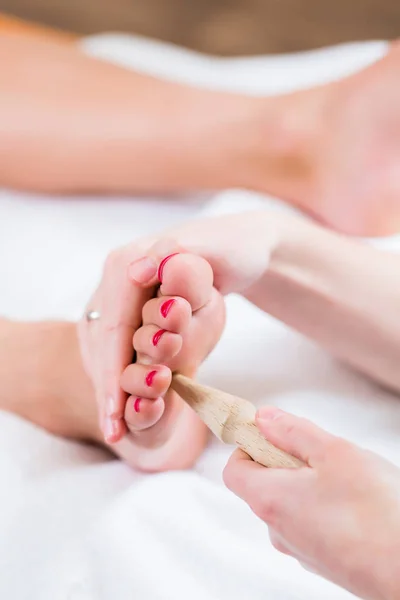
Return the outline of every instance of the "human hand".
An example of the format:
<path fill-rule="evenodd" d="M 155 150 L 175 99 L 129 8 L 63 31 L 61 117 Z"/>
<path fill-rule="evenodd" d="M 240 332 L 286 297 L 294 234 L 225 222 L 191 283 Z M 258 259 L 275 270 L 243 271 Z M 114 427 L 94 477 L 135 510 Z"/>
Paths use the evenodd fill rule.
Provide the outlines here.
<path fill-rule="evenodd" d="M 239 450 L 234 453 L 225 469 L 224 479 L 227 486 L 250 505 L 252 510 L 268 525 L 272 543 L 278 550 L 295 558 L 306 568 L 328 579 L 367 600 L 393 600 L 400 597 L 400 470 L 388 462 L 368 451 L 359 448 L 322 430 L 308 421 L 288 414 L 274 408 L 263 408 L 257 414 L 257 424 L 260 430 L 271 443 L 306 462 L 310 466 L 298 470 L 264 469 Z"/>

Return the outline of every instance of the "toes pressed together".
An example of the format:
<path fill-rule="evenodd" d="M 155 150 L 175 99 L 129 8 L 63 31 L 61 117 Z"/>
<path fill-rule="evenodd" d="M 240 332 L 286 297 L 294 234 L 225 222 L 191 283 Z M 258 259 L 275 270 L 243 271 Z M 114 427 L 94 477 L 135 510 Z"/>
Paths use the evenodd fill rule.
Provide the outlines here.
<path fill-rule="evenodd" d="M 208 351 L 208 340 L 209 334 L 204 327 L 206 322 L 200 323 L 199 317 L 213 298 L 213 273 L 209 263 L 200 257 L 189 254 L 177 253 L 162 259 L 158 270 L 159 288 L 154 290 L 155 296 L 144 305 L 142 313 L 142 325 L 133 335 L 133 345 L 136 357 L 136 362 L 128 366 L 121 377 L 121 386 L 129 396 L 125 410 L 125 420 L 131 432 L 140 432 L 151 427 L 160 420 L 166 410 L 164 398 L 169 389 L 172 376 L 171 369 L 185 369 L 186 364 L 200 363 Z"/>

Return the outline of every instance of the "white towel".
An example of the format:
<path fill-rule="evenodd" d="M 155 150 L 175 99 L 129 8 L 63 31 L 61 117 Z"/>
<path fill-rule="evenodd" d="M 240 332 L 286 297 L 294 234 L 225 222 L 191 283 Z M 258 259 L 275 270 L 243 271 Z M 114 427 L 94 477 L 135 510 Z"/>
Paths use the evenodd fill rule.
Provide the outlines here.
<path fill-rule="evenodd" d="M 245 505 L 223 487 L 220 474 L 230 451 L 214 440 L 192 472 L 145 475 L 135 473 L 119 461 L 111 460 L 103 451 L 56 438 L 14 416 L 0 412 L 0 597 L 18 600 L 164 600 L 168 599 L 213 600 L 292 600 L 343 600 L 351 595 L 303 570 L 295 561 L 276 552 L 270 544 L 266 528 Z M 201 214 L 239 210 L 268 201 L 263 197 L 236 191 L 226 192 L 203 204 L 153 199 L 120 200 L 52 199 L 0 192 L 0 313 L 17 318 L 78 318 L 99 276 L 103 260 L 110 249 L 149 232 Z M 371 384 L 336 361 L 308 341 L 236 297 L 228 298 L 228 323 L 222 341 L 200 371 L 203 382 L 241 395 L 260 405 L 267 402 L 308 417 L 328 429 L 379 452 L 400 464 L 400 404 L 398 399 Z M 239 59 L 213 59 L 146 40 L 122 36 L 99 36 L 83 43 L 87 52 L 152 73 L 206 86 L 247 91 L 255 94 L 274 93 L 336 78 L 356 70 L 381 56 L 387 48 L 383 42 L 350 45 L 296 55 Z"/>

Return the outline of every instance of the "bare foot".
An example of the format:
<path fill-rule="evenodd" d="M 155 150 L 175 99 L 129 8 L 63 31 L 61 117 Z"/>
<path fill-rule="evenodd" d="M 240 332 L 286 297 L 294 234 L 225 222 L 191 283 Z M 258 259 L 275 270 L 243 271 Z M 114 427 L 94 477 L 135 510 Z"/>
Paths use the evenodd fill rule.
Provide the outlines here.
<path fill-rule="evenodd" d="M 221 335 L 225 317 L 223 299 L 213 286 L 213 274 L 210 266 L 204 259 L 190 254 L 175 254 L 164 265 L 159 296 L 148 301 L 143 310 L 143 325 L 135 334 L 133 342 L 137 357 L 136 363 L 127 367 L 121 379 L 122 388 L 130 394 L 125 411 L 125 419 L 131 435 L 114 446 L 132 465 L 147 470 L 154 470 L 190 467 L 206 444 L 207 432 L 196 416 L 172 390 L 168 390 L 171 380 L 171 371 L 180 371 L 190 376 L 194 376 L 200 364 L 213 348 Z"/>
<path fill-rule="evenodd" d="M 359 73 L 340 82 L 332 88 L 331 98 L 326 106 L 326 124 L 316 149 L 318 155 L 315 191 L 308 207 L 317 213 L 329 225 L 348 234 L 377 236 L 397 233 L 400 229 L 400 44 L 395 44 L 386 57 Z"/>
<path fill-rule="evenodd" d="M 281 96 L 265 99 L 257 120 L 258 151 L 253 153 L 254 170 L 249 186 L 277 196 L 297 206 L 321 222 L 341 232 L 353 235 L 370 236 L 388 235 L 400 231 L 400 43 L 395 43 L 385 57 L 355 75 L 330 84 Z"/>
<path fill-rule="evenodd" d="M 125 418 L 130 434 L 109 448 L 132 466 L 148 471 L 189 468 L 199 456 L 207 441 L 207 431 L 197 417 L 169 387 L 171 379 L 171 369 L 193 376 L 201 363 L 218 341 L 224 325 L 225 315 L 223 299 L 213 286 L 213 274 L 210 266 L 204 259 L 188 254 L 177 254 L 165 263 L 159 296 L 147 302 L 143 310 L 143 326 L 135 333 L 134 344 L 138 361 L 126 369 L 121 380 L 123 387 L 131 396 L 126 404 Z M 2 377 L 2 391 L 0 395 L 0 409 L 15 413 L 56 435 L 104 444 L 98 421 L 98 410 L 92 385 L 82 365 L 76 326 L 71 323 L 21 323 L 5 322 L 0 329 L 0 345 L 8 355 L 0 364 L 15 364 L 15 370 L 0 369 Z M 25 360 L 21 361 L 21 347 L 26 351 Z"/>

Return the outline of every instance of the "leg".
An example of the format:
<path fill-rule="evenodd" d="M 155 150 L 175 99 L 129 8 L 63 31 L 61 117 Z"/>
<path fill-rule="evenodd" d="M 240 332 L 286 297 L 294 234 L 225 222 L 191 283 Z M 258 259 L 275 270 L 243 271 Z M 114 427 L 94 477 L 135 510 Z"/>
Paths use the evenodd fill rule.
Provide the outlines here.
<path fill-rule="evenodd" d="M 75 324 L 71 323 L 53 322 L 23 323 L 0 319 L 0 409 L 19 414 L 23 418 L 31 421 L 57 435 L 88 440 L 102 440 L 98 425 L 97 409 L 91 383 L 83 369 Z"/>
<path fill-rule="evenodd" d="M 48 192 L 110 192 L 121 193 L 167 191 L 201 188 L 214 189 L 241 185 L 246 162 L 247 149 L 250 145 L 252 107 L 258 100 L 237 95 L 208 91 L 157 79 L 88 57 L 76 46 L 3 35 L 0 39 L 0 186 Z"/>
<path fill-rule="evenodd" d="M 204 90 L 160 80 L 86 57 L 78 48 L 2 35 L 0 39 L 1 92 L 0 97 L 0 185 L 49 192 L 90 191 L 124 193 L 243 187 L 275 195 L 299 207 L 328 225 L 351 234 L 376 235 L 397 231 L 400 220 L 400 180 L 397 167 L 400 155 L 400 117 L 397 109 L 400 101 L 400 45 L 395 43 L 386 57 L 356 75 L 332 84 L 281 96 L 261 98 Z"/>
<path fill-rule="evenodd" d="M 271 120 L 271 106 L 265 106 L 264 125 L 259 127 L 260 134 L 270 141 L 260 139 L 258 157 L 264 155 L 264 175 L 254 173 L 254 179 L 258 178 L 257 188 L 282 198 L 296 205 L 330 227 L 342 232 L 355 235 L 376 236 L 397 233 L 400 227 L 400 111 L 400 43 L 395 43 L 385 57 L 357 74 L 331 84 L 277 98 L 280 103 L 275 120 Z"/>

